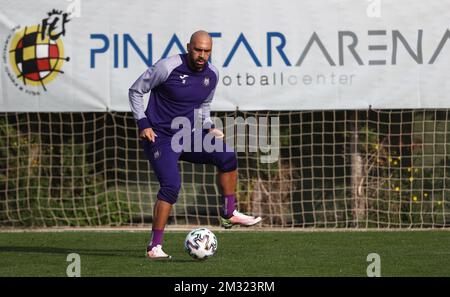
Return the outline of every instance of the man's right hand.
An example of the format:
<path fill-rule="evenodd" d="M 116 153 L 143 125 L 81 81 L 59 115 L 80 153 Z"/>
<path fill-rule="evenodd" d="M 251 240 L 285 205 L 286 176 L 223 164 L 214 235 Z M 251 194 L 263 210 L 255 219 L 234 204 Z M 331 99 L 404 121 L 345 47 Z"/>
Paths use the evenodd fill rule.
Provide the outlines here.
<path fill-rule="evenodd" d="M 152 142 L 155 142 L 155 137 L 156 139 L 157 135 L 153 130 L 152 128 L 147 128 L 143 130 L 142 130 L 139 135 L 141 139 L 145 139 Z"/>

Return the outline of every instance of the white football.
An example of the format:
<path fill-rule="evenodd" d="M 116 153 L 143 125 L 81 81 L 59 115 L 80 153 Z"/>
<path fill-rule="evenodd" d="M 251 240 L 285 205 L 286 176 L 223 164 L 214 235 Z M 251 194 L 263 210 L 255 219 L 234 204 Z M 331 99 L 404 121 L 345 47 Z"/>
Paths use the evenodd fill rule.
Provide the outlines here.
<path fill-rule="evenodd" d="M 204 260 L 212 256 L 216 253 L 218 244 L 217 238 L 213 232 L 206 228 L 199 228 L 191 231 L 187 234 L 184 244 L 185 249 L 192 258 L 199 260 Z"/>

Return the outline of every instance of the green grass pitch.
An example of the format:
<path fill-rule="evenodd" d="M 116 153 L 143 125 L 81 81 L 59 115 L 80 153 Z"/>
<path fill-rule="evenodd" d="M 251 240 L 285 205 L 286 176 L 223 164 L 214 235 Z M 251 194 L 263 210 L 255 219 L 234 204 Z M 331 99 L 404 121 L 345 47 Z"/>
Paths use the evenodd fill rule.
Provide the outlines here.
<path fill-rule="evenodd" d="M 417 231 L 383 232 L 375 231 L 311 232 L 239 231 L 214 231 L 218 239 L 218 251 L 213 257 L 205 261 L 197 261 L 190 258 L 183 248 L 183 242 L 187 232 L 175 231 L 165 233 L 164 250 L 174 257 L 171 261 L 159 262 L 149 261 L 144 255 L 149 232 L 111 231 L 107 232 L 91 231 L 0 233 L 0 276 L 66 276 L 66 269 L 69 264 L 66 260 L 68 253 L 79 253 L 81 260 L 81 276 L 233 276 L 366 276 L 367 263 L 367 254 L 378 253 L 381 259 L 381 276 L 450 276 L 450 231 Z"/>

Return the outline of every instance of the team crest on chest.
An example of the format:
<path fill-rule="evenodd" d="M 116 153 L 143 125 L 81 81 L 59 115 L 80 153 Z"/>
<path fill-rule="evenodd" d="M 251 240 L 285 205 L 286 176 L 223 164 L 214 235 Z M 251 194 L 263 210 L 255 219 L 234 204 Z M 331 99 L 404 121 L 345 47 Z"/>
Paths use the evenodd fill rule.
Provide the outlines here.
<path fill-rule="evenodd" d="M 209 77 L 205 77 L 203 83 L 204 86 L 207 87 L 209 85 L 210 81 Z"/>

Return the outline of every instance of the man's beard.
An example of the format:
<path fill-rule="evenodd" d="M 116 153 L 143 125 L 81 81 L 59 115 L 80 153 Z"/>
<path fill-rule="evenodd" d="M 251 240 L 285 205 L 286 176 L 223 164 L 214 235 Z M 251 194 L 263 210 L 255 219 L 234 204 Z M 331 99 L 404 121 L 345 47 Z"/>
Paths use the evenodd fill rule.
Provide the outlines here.
<path fill-rule="evenodd" d="M 204 59 L 200 58 L 199 58 L 195 60 L 191 57 L 190 56 L 190 60 L 193 67 L 198 71 L 199 71 L 203 70 L 206 64 L 206 61 Z M 203 63 L 202 64 L 198 64 L 199 61 L 203 61 Z"/>

